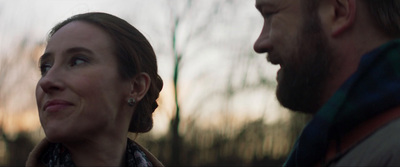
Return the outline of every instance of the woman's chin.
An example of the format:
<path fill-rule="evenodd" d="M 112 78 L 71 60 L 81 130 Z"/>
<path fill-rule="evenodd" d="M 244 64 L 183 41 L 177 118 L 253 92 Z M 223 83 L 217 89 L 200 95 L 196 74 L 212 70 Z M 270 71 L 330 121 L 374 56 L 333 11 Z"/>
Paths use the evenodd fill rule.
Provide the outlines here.
<path fill-rule="evenodd" d="M 71 136 L 68 136 L 64 134 L 66 133 L 62 133 L 59 129 L 58 131 L 56 130 L 57 131 L 51 130 L 45 130 L 45 133 L 47 140 L 53 143 L 61 143 L 65 142 L 69 140 L 71 140 Z"/>

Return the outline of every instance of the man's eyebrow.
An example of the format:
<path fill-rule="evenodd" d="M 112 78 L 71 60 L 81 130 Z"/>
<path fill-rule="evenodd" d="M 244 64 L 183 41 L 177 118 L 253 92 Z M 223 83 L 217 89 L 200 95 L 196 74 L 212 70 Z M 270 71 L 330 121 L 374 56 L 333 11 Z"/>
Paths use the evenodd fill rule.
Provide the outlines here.
<path fill-rule="evenodd" d="M 261 6 L 262 6 L 260 1 L 258 0 L 257 0 L 255 6 L 258 11 L 261 11 Z"/>
<path fill-rule="evenodd" d="M 269 0 L 270 1 L 264 0 L 257 0 L 255 6 L 261 13 L 263 6 L 267 6 L 271 7 L 275 6 L 275 4 Z"/>
<path fill-rule="evenodd" d="M 52 54 L 47 52 L 48 53 L 44 53 L 39 59 L 39 64 L 40 64 L 45 61 L 49 59 Z"/>

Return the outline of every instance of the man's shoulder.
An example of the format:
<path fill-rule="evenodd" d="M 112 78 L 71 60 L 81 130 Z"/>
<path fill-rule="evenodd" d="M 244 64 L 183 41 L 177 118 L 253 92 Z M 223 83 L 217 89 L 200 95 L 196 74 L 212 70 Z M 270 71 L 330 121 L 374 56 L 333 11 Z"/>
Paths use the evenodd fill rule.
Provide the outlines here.
<path fill-rule="evenodd" d="M 380 128 L 369 136 L 363 140 L 342 157 L 334 166 L 383 166 L 400 166 L 400 118 L 392 121 Z"/>

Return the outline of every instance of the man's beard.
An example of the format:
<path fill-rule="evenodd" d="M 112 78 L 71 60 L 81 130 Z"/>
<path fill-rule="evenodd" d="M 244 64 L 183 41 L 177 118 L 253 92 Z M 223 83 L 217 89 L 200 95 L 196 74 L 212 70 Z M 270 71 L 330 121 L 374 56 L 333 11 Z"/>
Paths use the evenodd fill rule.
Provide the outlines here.
<path fill-rule="evenodd" d="M 325 88 L 326 82 L 329 75 L 332 64 L 333 53 L 329 47 L 328 42 L 323 33 L 318 17 L 316 18 L 308 17 L 300 32 L 297 39 L 297 43 L 298 48 L 294 52 L 290 53 L 292 58 L 291 62 L 285 62 L 281 69 L 276 93 L 278 99 L 282 106 L 286 107 L 292 110 L 311 114 L 316 113 L 318 109 L 322 106 L 322 94 Z"/>

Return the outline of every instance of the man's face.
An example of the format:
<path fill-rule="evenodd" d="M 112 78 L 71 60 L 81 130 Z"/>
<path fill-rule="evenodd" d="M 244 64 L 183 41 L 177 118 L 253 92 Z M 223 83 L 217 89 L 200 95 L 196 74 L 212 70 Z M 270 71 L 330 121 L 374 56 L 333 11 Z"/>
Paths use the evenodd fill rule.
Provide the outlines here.
<path fill-rule="evenodd" d="M 300 111 L 308 113 L 315 113 L 321 106 L 321 97 L 330 71 L 332 54 L 327 41 L 317 14 L 306 10 L 301 0 L 297 1 L 281 0 L 256 0 L 256 6 L 264 18 L 264 26 L 260 35 L 254 45 L 255 51 L 259 53 L 268 53 L 268 61 L 281 67 L 277 74 L 277 80 L 278 84 L 276 93 L 278 99 L 283 106 L 296 111 Z"/>

